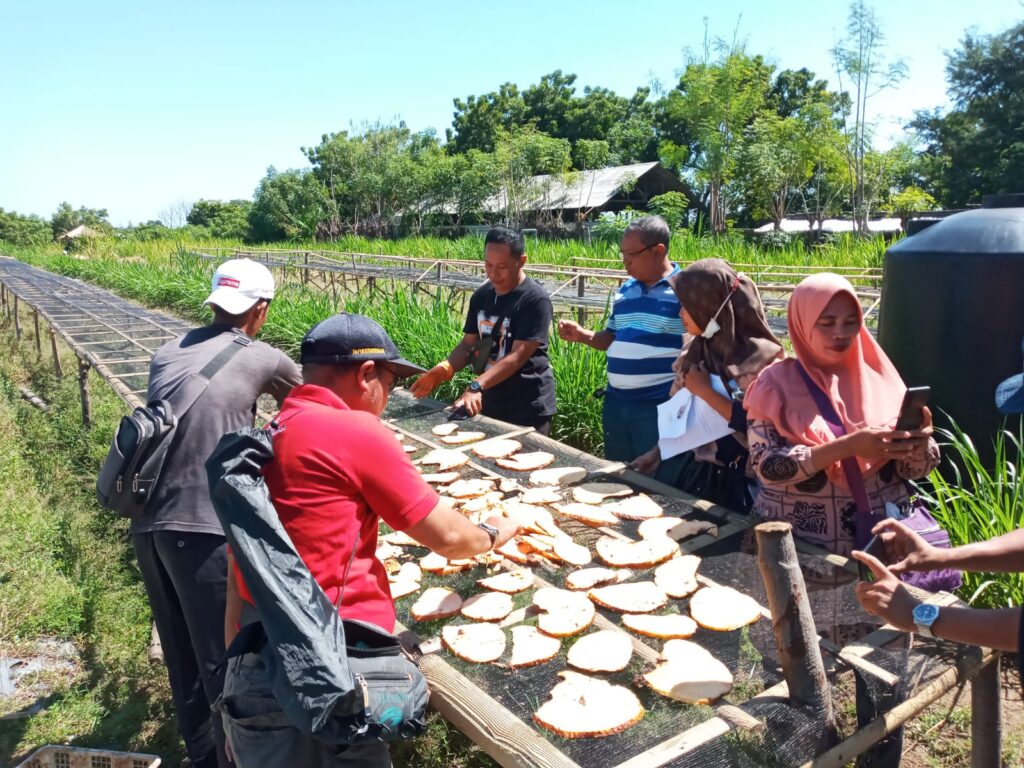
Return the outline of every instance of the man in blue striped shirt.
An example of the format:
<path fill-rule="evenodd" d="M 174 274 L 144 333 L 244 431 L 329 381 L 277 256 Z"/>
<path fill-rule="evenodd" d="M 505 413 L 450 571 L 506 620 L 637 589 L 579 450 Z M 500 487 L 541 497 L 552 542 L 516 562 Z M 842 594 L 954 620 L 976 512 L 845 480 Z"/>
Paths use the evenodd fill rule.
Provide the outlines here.
<path fill-rule="evenodd" d="M 617 461 L 631 461 L 652 448 L 658 442 L 657 405 L 667 400 L 674 377 L 671 364 L 680 356 L 684 331 L 678 300 L 667 279 L 680 269 L 668 259 L 671 230 L 660 216 L 644 216 L 630 223 L 622 238 L 620 248 L 624 266 L 629 278 L 620 288 L 614 300 L 611 316 L 604 331 L 591 331 L 572 321 L 564 320 L 559 323 L 559 335 L 565 341 L 585 344 L 607 354 L 608 384 L 604 399 L 603 422 L 606 458 Z M 656 477 L 671 484 L 680 470 L 681 458 L 662 463 Z"/>

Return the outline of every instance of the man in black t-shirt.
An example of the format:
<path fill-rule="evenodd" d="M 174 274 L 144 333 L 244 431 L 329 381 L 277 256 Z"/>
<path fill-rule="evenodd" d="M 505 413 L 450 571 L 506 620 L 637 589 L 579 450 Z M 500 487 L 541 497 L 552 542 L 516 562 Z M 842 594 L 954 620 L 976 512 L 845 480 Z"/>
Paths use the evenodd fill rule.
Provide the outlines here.
<path fill-rule="evenodd" d="M 474 362 L 477 375 L 456 402 L 472 416 L 478 413 L 514 424 L 531 427 L 547 435 L 556 408 L 554 377 L 547 354 L 547 345 L 553 314 L 551 301 L 542 287 L 523 273 L 527 258 L 521 233 L 503 228 L 489 230 L 485 240 L 485 269 L 489 281 L 474 292 L 470 300 L 463 339 L 447 358 L 418 379 L 410 389 L 415 397 L 427 396 L 443 381 L 451 379 L 455 372 Z"/>

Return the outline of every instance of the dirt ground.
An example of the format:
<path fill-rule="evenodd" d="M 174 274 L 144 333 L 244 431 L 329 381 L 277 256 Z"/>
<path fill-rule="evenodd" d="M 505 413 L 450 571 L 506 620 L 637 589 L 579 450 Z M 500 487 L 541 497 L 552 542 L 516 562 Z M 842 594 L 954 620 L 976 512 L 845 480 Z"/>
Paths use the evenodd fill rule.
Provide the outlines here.
<path fill-rule="evenodd" d="M 970 683 L 963 690 L 950 691 L 906 727 L 902 768 L 964 768 L 971 763 L 971 732 Z M 1021 694 L 1021 683 L 1016 670 L 1016 662 L 1011 658 L 1003 661 L 1002 710 L 1003 736 L 1003 767 L 1014 768 L 1024 766 L 1024 701 Z"/>

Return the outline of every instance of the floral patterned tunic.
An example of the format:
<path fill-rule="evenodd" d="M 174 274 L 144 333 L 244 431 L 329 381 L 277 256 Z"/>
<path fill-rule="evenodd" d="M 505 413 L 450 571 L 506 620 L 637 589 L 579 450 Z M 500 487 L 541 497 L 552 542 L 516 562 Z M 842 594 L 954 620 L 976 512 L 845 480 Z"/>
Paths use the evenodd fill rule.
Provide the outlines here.
<path fill-rule="evenodd" d="M 794 534 L 836 554 L 848 556 L 853 547 L 856 504 L 849 490 L 832 483 L 825 471 L 814 471 L 810 446 L 789 444 L 768 421 L 750 420 L 748 427 L 750 450 L 750 467 L 762 485 L 753 508 L 754 514 L 768 520 L 783 520 L 792 524 Z M 938 444 L 930 438 L 926 450 L 908 459 L 888 462 L 877 472 L 865 478 L 864 482 L 873 516 L 885 517 L 887 501 L 896 504 L 906 514 L 910 499 L 906 481 L 922 478 L 938 465 L 940 457 Z"/>

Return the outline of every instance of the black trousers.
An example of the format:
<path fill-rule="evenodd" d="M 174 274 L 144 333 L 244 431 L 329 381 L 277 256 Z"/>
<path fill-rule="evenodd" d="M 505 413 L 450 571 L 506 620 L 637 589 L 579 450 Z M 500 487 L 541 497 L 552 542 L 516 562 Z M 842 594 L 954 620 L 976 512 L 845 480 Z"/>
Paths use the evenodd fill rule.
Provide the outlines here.
<path fill-rule="evenodd" d="M 212 672 L 224 653 L 224 625 L 227 559 L 225 537 L 211 534 L 170 531 L 155 531 L 131 536 L 163 650 L 179 729 L 194 768 L 224 768 L 229 765 L 224 748 L 224 734 L 220 719 L 211 712 L 211 706 L 221 694 L 224 680 L 223 670 L 218 676 Z"/>

